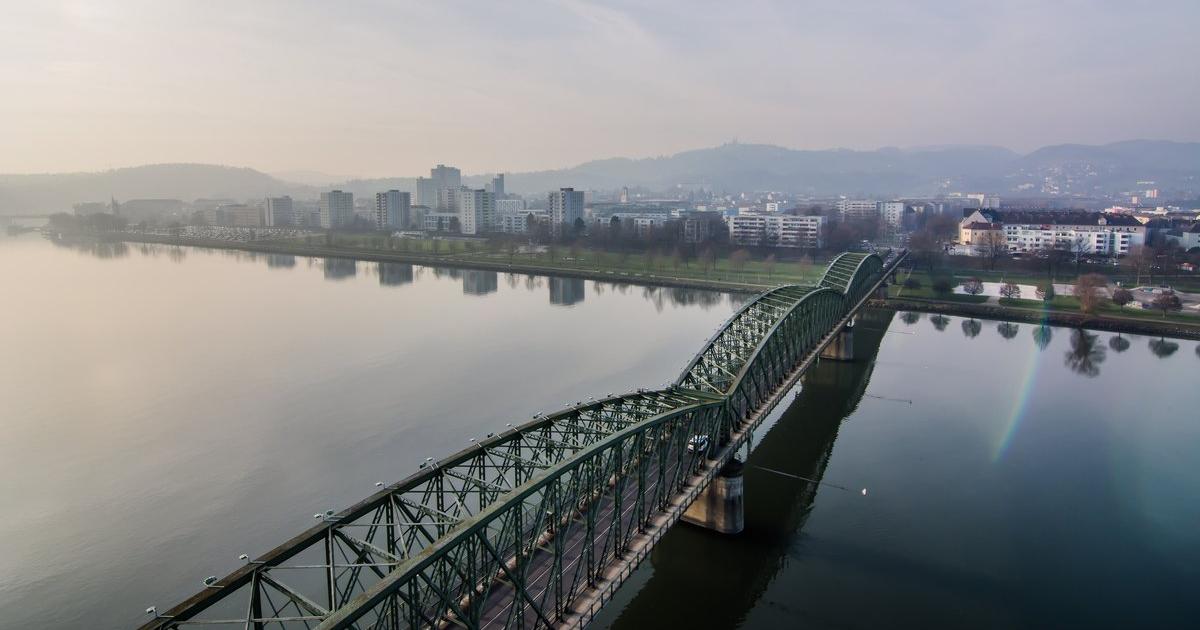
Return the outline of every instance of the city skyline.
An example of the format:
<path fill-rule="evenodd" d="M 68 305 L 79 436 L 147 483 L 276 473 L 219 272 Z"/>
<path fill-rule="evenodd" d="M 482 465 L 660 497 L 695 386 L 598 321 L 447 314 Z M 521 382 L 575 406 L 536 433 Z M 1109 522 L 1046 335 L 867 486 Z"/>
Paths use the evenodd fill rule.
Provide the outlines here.
<path fill-rule="evenodd" d="M 715 4 L 694 12 L 670 3 L 648 7 L 563 0 L 491 6 L 447 3 L 355 6 L 260 4 L 253 6 L 124 2 L 4 3 L 0 35 L 10 53 L 0 60 L 0 75 L 13 89 L 0 107 L 0 129 L 12 149 L 0 158 L 0 173 L 96 171 L 139 164 L 194 162 L 247 165 L 266 172 L 318 171 L 337 176 L 373 177 L 422 172 L 429 162 L 453 163 L 468 173 L 532 171 L 570 166 L 590 159 L 663 155 L 735 139 L 805 149 L 974 144 L 1005 146 L 1019 152 L 1063 142 L 1098 144 L 1131 138 L 1198 140 L 1200 86 L 1187 79 L 1200 45 L 1186 30 L 1200 18 L 1200 8 L 1180 1 L 1141 6 L 1044 6 L 1034 3 L 933 3 L 904 7 L 872 3 L 837 9 L 766 2 L 736 7 Z"/>

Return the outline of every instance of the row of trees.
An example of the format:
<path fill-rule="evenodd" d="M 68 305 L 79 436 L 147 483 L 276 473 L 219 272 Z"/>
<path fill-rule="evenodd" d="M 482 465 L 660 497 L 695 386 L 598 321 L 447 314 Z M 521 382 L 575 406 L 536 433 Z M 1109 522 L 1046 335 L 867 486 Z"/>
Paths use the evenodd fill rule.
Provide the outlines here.
<path fill-rule="evenodd" d="M 1083 274 L 1078 277 L 1072 289 L 1072 294 L 1078 302 L 1080 311 L 1089 315 L 1096 313 L 1108 302 L 1123 307 L 1135 301 L 1134 294 L 1127 288 L 1117 287 L 1106 297 L 1109 280 L 1106 276 L 1099 274 Z M 1163 316 L 1182 309 L 1182 302 L 1178 295 L 1170 290 L 1163 290 L 1155 293 L 1150 303 L 1151 308 L 1161 312 Z M 952 293 L 956 285 L 951 276 L 941 275 L 933 278 L 931 288 L 934 293 L 944 298 Z M 1056 294 L 1053 281 L 1044 281 L 1037 285 L 1034 292 L 1036 299 L 1048 304 L 1054 301 Z M 979 277 L 970 277 L 959 285 L 965 294 L 973 296 L 981 295 L 985 289 L 983 282 Z M 1001 297 L 1012 300 L 1022 299 L 1022 287 L 1012 281 L 1001 284 L 999 291 Z M 906 289 L 915 290 L 922 288 L 919 280 L 909 277 L 903 284 Z"/>

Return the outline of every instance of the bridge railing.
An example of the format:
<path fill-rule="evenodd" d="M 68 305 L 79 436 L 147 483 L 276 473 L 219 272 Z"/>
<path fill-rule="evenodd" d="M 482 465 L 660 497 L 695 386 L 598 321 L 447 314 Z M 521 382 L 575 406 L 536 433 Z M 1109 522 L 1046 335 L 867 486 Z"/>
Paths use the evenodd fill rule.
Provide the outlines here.
<path fill-rule="evenodd" d="M 715 403 L 719 398 L 701 393 L 678 390 L 643 391 L 589 402 L 545 416 L 486 439 L 440 461 L 427 461 L 415 475 L 381 490 L 346 510 L 317 515 L 322 522 L 256 559 L 148 623 L 143 628 L 166 628 L 213 622 L 271 624 L 304 626 L 325 618 L 413 559 L 441 546 L 448 534 L 509 497 L 516 490 L 533 485 L 549 470 L 606 437 L 676 410 Z"/>
<path fill-rule="evenodd" d="M 713 432 L 724 409 L 718 401 L 705 401 L 670 411 L 607 436 L 544 472 L 537 479 L 453 530 L 430 550 L 385 578 L 327 618 L 321 628 L 380 628 L 438 626 L 446 623 L 477 628 L 494 622 L 504 627 L 549 626 L 613 558 L 624 553 L 630 539 L 698 469 L 705 456 L 699 449 L 689 447 L 696 436 Z M 505 606 L 488 605 L 497 600 L 510 602 Z"/>

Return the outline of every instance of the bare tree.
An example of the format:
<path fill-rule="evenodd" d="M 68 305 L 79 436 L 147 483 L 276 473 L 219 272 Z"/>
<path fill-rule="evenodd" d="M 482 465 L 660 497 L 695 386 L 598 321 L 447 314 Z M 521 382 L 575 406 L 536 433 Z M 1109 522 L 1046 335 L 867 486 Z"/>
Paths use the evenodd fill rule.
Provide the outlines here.
<path fill-rule="evenodd" d="M 733 252 L 730 256 L 730 266 L 736 271 L 741 272 L 744 268 L 749 258 L 749 253 L 744 250 L 740 249 Z"/>
<path fill-rule="evenodd" d="M 1169 312 L 1181 310 L 1182 306 L 1180 298 L 1173 292 L 1168 292 L 1164 291 L 1155 297 L 1151 304 L 1154 309 L 1162 311 L 1164 319 Z"/>
<path fill-rule="evenodd" d="M 980 252 L 988 259 L 991 270 L 995 270 L 996 262 L 1008 256 L 1009 250 L 1007 239 L 1002 229 L 989 229 L 985 233 L 978 246 Z"/>
<path fill-rule="evenodd" d="M 1093 314 L 1100 305 L 1103 299 L 1100 290 L 1107 286 L 1107 278 L 1099 274 L 1085 274 L 1078 277 L 1074 287 L 1074 294 L 1080 305 L 1080 310 L 1086 314 Z"/>
<path fill-rule="evenodd" d="M 767 272 L 769 281 L 771 279 L 775 270 L 777 263 L 776 255 L 773 252 L 766 257 L 764 261 L 764 266 Z"/>
<path fill-rule="evenodd" d="M 1038 299 L 1047 302 L 1052 301 L 1056 295 L 1053 283 L 1049 281 L 1038 284 L 1035 294 Z"/>
<path fill-rule="evenodd" d="M 1010 299 L 1019 299 L 1021 295 L 1021 291 L 1020 286 L 1010 281 L 1003 284 L 1000 289 L 1000 294 L 1004 297 Z"/>
<path fill-rule="evenodd" d="M 1090 251 L 1090 244 L 1086 234 L 1077 234 L 1069 244 L 1069 249 L 1076 267 L 1076 274 L 1079 273 L 1081 264 L 1083 259 Z"/>

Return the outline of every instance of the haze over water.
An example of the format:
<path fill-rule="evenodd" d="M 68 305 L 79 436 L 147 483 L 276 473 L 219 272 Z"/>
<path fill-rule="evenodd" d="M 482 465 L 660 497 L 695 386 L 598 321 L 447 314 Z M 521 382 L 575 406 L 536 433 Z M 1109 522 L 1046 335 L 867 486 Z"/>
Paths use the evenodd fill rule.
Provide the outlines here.
<path fill-rule="evenodd" d="M 0 628 L 101 628 L 133 626 L 152 603 L 162 610 L 239 565 L 238 553 L 259 554 L 311 525 L 313 512 L 345 507 L 372 492 L 376 481 L 392 482 L 410 474 L 425 457 L 442 457 L 509 423 L 594 395 L 660 385 L 674 376 L 741 299 L 708 292 L 618 287 L 576 280 L 136 245 L 61 247 L 30 236 L 0 239 L 4 307 L 0 311 L 0 493 Z M 875 312 L 861 326 L 858 363 L 822 363 L 771 428 L 758 437 L 746 474 L 747 532 L 732 540 L 682 525 L 673 530 L 601 619 L 602 626 L 875 627 L 930 621 L 958 627 L 1188 625 L 1199 610 L 1193 594 L 1200 581 L 1200 478 L 1196 342 L 1098 334 L 1020 324 Z M 817 487 L 787 475 L 815 478 L 849 489 Z"/>

